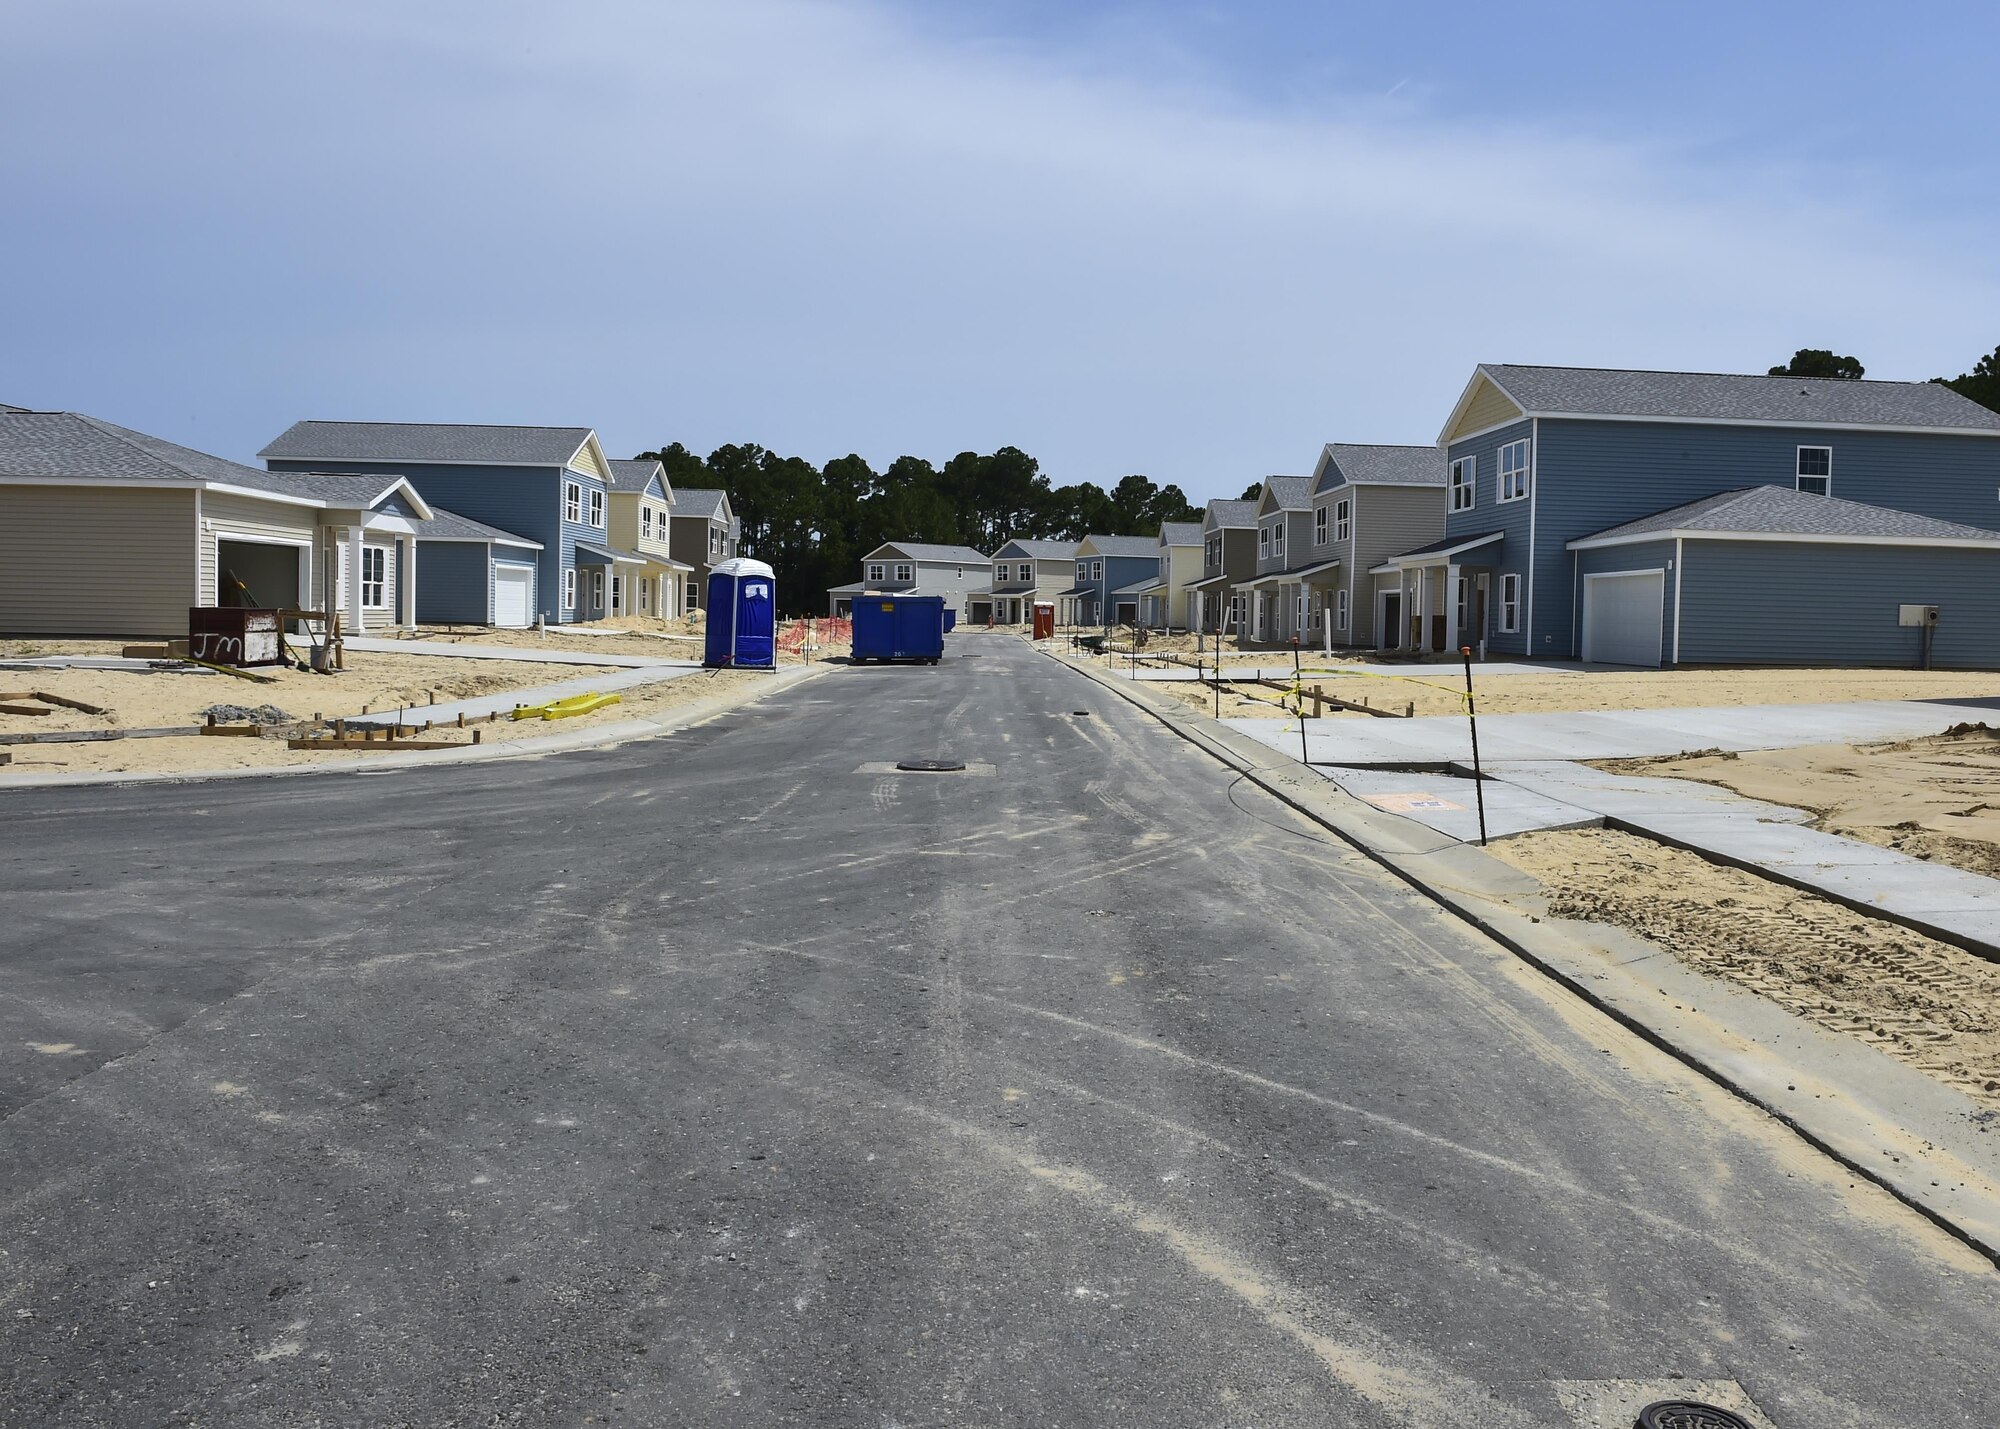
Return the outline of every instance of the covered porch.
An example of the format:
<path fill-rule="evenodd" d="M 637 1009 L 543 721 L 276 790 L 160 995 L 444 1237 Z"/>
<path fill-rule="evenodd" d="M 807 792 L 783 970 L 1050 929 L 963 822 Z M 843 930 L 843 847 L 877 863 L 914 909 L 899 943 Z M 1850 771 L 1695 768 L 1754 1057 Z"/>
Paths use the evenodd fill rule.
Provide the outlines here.
<path fill-rule="evenodd" d="M 1187 588 L 1189 630 L 1212 634 L 1228 633 L 1232 592 L 1230 578 L 1225 574 L 1190 583 Z"/>
<path fill-rule="evenodd" d="M 643 552 L 615 550 L 620 562 L 612 571 L 609 615 L 615 617 L 646 617 L 673 619 L 680 615 L 679 598 L 693 566 L 677 560 Z"/>
<path fill-rule="evenodd" d="M 1451 653 L 1469 644 L 1483 657 L 1496 581 L 1495 565 L 1504 544 L 1505 532 L 1489 532 L 1448 538 L 1394 557 L 1371 571 L 1377 648 L 1423 654 Z"/>

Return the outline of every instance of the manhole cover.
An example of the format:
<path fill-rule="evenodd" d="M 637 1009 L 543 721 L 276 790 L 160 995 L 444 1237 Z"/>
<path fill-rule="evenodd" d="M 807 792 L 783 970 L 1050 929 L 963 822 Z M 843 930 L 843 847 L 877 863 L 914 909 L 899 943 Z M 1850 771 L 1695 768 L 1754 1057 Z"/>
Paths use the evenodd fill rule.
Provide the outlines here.
<path fill-rule="evenodd" d="M 1689 1401 L 1661 1401 L 1646 1406 L 1639 1415 L 1634 1429 L 1752 1429 L 1747 1421 L 1736 1414 L 1715 1406 Z"/>
<path fill-rule="evenodd" d="M 896 769 L 905 772 L 963 772 L 966 768 L 965 762 L 959 761 L 924 759 L 912 759 L 897 762 Z"/>
<path fill-rule="evenodd" d="M 1076 710 L 1071 712 L 1074 717 L 1090 717 L 1091 712 L 1087 710 Z"/>

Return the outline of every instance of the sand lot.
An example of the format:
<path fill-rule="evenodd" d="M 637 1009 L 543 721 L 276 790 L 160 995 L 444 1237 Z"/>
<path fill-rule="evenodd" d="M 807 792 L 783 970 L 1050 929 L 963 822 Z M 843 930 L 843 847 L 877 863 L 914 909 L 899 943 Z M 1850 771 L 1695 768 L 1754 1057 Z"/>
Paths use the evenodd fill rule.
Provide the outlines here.
<path fill-rule="evenodd" d="M 1541 881 L 1551 916 L 1612 924 L 1639 934 L 1695 969 L 1745 987 L 1820 1025 L 1865 1041 L 1992 1106 L 2000 1107 L 2000 967 L 1955 947 L 1786 886 L 1621 832 L 1595 830 L 1517 836 L 1493 845 L 1490 852 Z"/>
<path fill-rule="evenodd" d="M 1474 665 L 1474 688 L 1480 713 L 1486 714 L 1933 699 L 2000 698 L 2000 672 L 1803 669 L 1551 670 L 1547 672 L 1482 676 Z M 1401 710 L 1412 704 L 1417 717 L 1462 714 L 1462 683 L 1435 676 L 1399 677 L 1393 665 L 1371 665 L 1335 674 L 1305 677 L 1305 685 L 1318 685 L 1330 696 Z M 1224 717 L 1287 717 L 1290 711 L 1248 695 L 1240 709 L 1232 710 L 1225 696 Z M 1161 683 L 1150 687 L 1172 692 L 1196 707 L 1213 710 L 1213 693 L 1194 685 Z M 1371 718 L 1330 713 L 1326 717 Z"/>
<path fill-rule="evenodd" d="M 470 627 L 417 627 L 411 637 L 432 641 L 584 653 L 601 650 L 608 654 L 700 662 L 703 657 L 704 624 L 699 620 L 663 620 L 646 617 L 621 617 L 604 621 L 549 627 L 545 631 Z M 849 645 L 844 639 L 830 645 L 821 635 L 821 649 L 812 657 L 816 660 L 848 655 Z M 778 654 L 778 664 L 804 663 L 802 655 L 781 649 Z"/>
<path fill-rule="evenodd" d="M 0 690 L 44 690 L 107 709 L 103 716 L 62 709 L 46 716 L 0 715 L 0 734 L 200 724 L 210 705 L 274 706 L 302 722 L 499 693 L 589 677 L 598 667 L 350 651 L 345 672 L 323 676 L 290 669 L 258 670 L 277 679 L 268 685 L 211 673 L 140 673 L 81 670 L 0 671 Z M 15 773 L 173 772 L 322 763 L 376 755 L 385 751 L 290 751 L 280 737 L 222 738 L 199 736 L 6 746 L 14 761 L 0 767 L 0 788 Z M 482 742 L 505 741 L 650 715 L 726 691 L 748 688 L 767 676 L 735 671 L 693 673 L 661 684 L 624 692 L 621 701 L 595 714 L 561 722 L 499 720 L 480 727 Z M 0 641 L 0 659 L 27 653 L 117 653 L 117 642 Z M 454 731 L 440 738 L 470 739 Z"/>
<path fill-rule="evenodd" d="M 1988 876 L 2000 877 L 2000 732 L 1983 725 L 1962 726 L 1937 737 L 1863 745 L 1827 745 L 1649 761 L 1608 761 L 1599 766 L 1617 772 L 1678 777 L 1720 785 L 1744 796 L 1808 810 L 1819 828 Z"/>

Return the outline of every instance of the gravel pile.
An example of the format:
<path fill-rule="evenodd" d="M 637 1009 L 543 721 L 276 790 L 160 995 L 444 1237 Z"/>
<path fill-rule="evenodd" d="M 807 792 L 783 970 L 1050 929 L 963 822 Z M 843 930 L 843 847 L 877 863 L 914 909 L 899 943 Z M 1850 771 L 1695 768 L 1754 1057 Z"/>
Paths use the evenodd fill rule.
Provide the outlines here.
<path fill-rule="evenodd" d="M 219 723 L 249 723 L 259 725 L 283 725 L 295 722 L 295 717 L 278 707 L 271 705 L 252 707 L 229 704 L 216 704 L 197 712 L 205 718 L 211 716 Z"/>

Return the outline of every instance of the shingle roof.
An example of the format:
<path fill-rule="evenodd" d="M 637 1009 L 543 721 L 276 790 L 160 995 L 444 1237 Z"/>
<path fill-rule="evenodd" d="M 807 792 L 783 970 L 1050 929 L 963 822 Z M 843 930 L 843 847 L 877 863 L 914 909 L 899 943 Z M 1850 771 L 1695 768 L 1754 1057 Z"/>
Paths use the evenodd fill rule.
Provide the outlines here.
<path fill-rule="evenodd" d="M 1423 446 L 1328 443 L 1325 448 L 1325 468 L 1316 486 L 1316 491 L 1328 490 L 1344 481 L 1350 484 L 1430 485 L 1443 486 L 1447 483 L 1447 462 L 1444 452 L 1436 446 Z"/>
<path fill-rule="evenodd" d="M 1094 547 L 1099 556 L 1131 556 L 1158 557 L 1158 537 L 1122 536 L 1092 534 L 1086 538 Z"/>
<path fill-rule="evenodd" d="M 1838 498 L 1813 495 L 1782 487 L 1766 485 L 1721 494 L 1668 509 L 1579 539 L 1571 545 L 1675 531 L 1800 536 L 1897 538 L 1906 540 L 1979 541 L 2000 545 L 2000 533 Z"/>
<path fill-rule="evenodd" d="M 1266 489 L 1278 502 L 1280 509 L 1293 509 L 1307 507 L 1310 503 L 1312 481 L 1310 477 L 1294 476 L 1270 476 L 1266 482 Z M 1260 494 L 1259 507 L 1263 500 Z"/>
<path fill-rule="evenodd" d="M 986 564 L 991 558 L 968 546 L 894 541 L 884 544 L 908 555 L 912 560 L 967 564 Z"/>
<path fill-rule="evenodd" d="M 678 517 L 712 518 L 720 514 L 726 493 L 718 489 L 692 488 L 677 488 L 673 516 Z"/>
<path fill-rule="evenodd" d="M 323 461 L 336 464 L 343 461 L 417 461 L 561 466 L 567 462 L 592 434 L 590 428 L 430 423 L 392 423 L 308 420 L 296 423 L 257 454 L 266 459 Z"/>
<path fill-rule="evenodd" d="M 1077 543 L 1068 541 L 1033 539 L 1014 539 L 1009 541 L 995 554 L 996 558 L 1012 552 L 1033 559 L 1068 559 L 1073 557 Z"/>
<path fill-rule="evenodd" d="M 1113 596 L 1128 595 L 1140 595 L 1157 588 L 1163 583 L 1160 577 L 1155 576 L 1112 590 L 1109 594 Z"/>
<path fill-rule="evenodd" d="M 1205 524 L 1212 524 L 1218 528 L 1247 528 L 1256 526 L 1257 502 L 1248 500 L 1217 500 L 1207 503 Z"/>
<path fill-rule="evenodd" d="M 1856 425 L 1969 430 L 2000 434 L 2000 416 L 1941 384 L 1721 374 L 1484 364 L 1479 369 L 1531 415 L 1560 413 L 1666 419 L 1700 419 L 1808 425 Z"/>
<path fill-rule="evenodd" d="M 642 493 L 655 475 L 660 477 L 663 487 L 667 484 L 662 463 L 655 459 L 609 459 L 611 489 L 621 492 Z"/>
<path fill-rule="evenodd" d="M 1198 522 L 1166 522 L 1161 525 L 1158 543 L 1171 546 L 1178 545 L 1189 546 L 1202 544 L 1202 524 Z"/>
<path fill-rule="evenodd" d="M 401 479 L 378 474 L 273 473 L 238 463 L 76 412 L 0 412 L 0 475 L 23 477 L 78 477 L 117 481 L 207 482 L 232 486 L 334 506 L 366 508 Z"/>
<path fill-rule="evenodd" d="M 541 549 L 543 544 L 452 512 L 433 507 L 433 518 L 418 525 L 418 539 L 485 540 Z"/>

